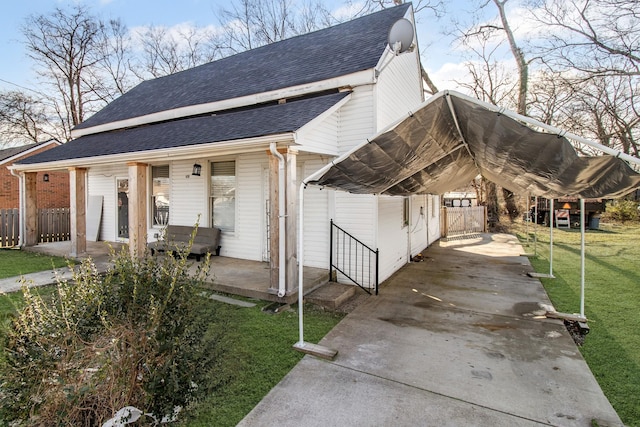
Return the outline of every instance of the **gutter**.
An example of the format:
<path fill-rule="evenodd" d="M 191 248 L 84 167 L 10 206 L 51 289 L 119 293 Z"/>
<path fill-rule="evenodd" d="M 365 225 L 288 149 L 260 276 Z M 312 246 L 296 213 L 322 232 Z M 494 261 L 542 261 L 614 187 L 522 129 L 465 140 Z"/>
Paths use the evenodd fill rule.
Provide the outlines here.
<path fill-rule="evenodd" d="M 278 159 L 279 183 L 279 193 L 278 195 L 279 211 L 279 278 L 278 297 L 282 297 L 285 295 L 286 287 L 286 258 L 286 250 L 285 229 L 286 225 L 285 202 L 285 160 L 281 153 L 277 151 L 275 141 L 270 144 L 270 152 Z"/>
<path fill-rule="evenodd" d="M 20 171 L 41 171 L 81 166 L 86 167 L 132 161 L 149 163 L 156 161 L 161 162 L 191 159 L 195 157 L 212 156 L 262 151 L 269 144 L 275 141 L 296 143 L 292 132 L 225 142 L 213 142 L 182 147 L 166 148 L 157 150 L 139 151 L 128 153 L 68 159 L 36 163 L 17 163 L 8 168 Z"/>

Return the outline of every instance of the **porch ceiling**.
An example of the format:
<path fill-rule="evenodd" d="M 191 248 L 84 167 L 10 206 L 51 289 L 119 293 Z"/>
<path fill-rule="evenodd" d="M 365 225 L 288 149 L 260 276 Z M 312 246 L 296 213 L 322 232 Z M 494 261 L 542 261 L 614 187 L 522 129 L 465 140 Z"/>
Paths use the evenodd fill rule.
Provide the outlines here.
<path fill-rule="evenodd" d="M 465 185 L 479 174 L 501 186 L 519 194 L 527 194 L 551 198 L 570 196 L 585 198 L 617 198 L 640 186 L 640 177 L 621 157 L 640 164 L 640 160 L 620 153 L 595 157 L 579 156 L 567 138 L 562 134 L 541 132 L 528 127 L 525 122 L 541 128 L 551 128 L 544 124 L 451 91 L 445 91 L 434 96 L 407 117 L 310 177 L 305 181 L 356 193 L 385 194 L 389 195 L 442 194 Z M 597 148 L 607 149 L 591 142 Z"/>

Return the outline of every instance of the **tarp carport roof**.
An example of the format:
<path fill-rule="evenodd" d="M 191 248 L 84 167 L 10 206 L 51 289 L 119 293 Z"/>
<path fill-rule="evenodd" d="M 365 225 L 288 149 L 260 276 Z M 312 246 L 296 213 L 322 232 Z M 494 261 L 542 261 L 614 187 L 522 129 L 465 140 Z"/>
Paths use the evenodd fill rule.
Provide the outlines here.
<path fill-rule="evenodd" d="M 526 125 L 524 121 L 542 128 L 553 129 L 547 125 L 452 91 L 444 91 L 435 95 L 406 117 L 305 180 L 306 182 L 362 194 L 410 195 L 415 194 L 442 194 L 465 185 L 479 174 L 501 186 L 519 194 L 527 194 L 551 198 L 570 196 L 582 198 L 617 198 L 640 186 L 640 176 L 621 157 L 640 164 L 640 160 L 579 138 L 575 138 L 611 154 L 594 157 L 579 156 L 567 138 L 560 133 L 540 132 Z"/>

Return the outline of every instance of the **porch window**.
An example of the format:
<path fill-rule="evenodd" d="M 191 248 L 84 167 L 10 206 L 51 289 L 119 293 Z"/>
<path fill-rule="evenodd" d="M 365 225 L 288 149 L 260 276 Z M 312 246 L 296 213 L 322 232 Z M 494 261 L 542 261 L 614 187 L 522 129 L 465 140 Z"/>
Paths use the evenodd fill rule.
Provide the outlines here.
<path fill-rule="evenodd" d="M 170 191 L 170 180 L 169 165 L 163 165 L 161 166 L 152 166 L 152 199 L 151 203 L 152 209 L 152 216 L 153 226 L 158 227 L 163 227 L 169 224 Z"/>
<path fill-rule="evenodd" d="M 236 186 L 236 178 L 235 161 L 227 161 L 223 162 L 211 162 L 211 183 L 210 187 L 211 219 L 212 226 L 216 227 L 225 232 L 235 232 Z"/>

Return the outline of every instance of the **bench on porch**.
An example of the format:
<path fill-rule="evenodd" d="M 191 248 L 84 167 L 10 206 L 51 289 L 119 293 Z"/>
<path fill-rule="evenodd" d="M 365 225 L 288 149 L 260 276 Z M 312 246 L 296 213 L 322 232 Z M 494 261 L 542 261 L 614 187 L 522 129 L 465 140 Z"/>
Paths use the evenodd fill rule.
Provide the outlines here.
<path fill-rule="evenodd" d="M 148 243 L 148 247 L 153 255 L 155 251 L 170 251 L 172 252 L 181 250 L 189 244 L 194 227 L 190 226 L 168 225 L 164 231 L 162 240 Z M 196 256 L 198 262 L 202 256 L 208 253 L 214 254 L 218 256 L 220 252 L 220 238 L 221 234 L 220 229 L 216 228 L 198 227 L 198 228 L 191 247 L 190 253 Z"/>

